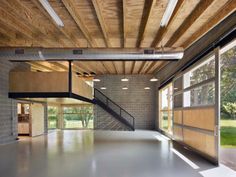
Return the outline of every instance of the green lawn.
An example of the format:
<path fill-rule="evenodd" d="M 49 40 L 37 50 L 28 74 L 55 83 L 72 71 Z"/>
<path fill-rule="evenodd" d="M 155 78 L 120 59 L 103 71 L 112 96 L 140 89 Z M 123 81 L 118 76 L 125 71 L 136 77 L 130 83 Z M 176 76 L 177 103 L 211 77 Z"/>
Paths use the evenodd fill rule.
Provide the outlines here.
<path fill-rule="evenodd" d="M 236 148 L 236 120 L 221 120 L 220 124 L 221 126 L 221 146 L 223 147 L 232 148 Z"/>

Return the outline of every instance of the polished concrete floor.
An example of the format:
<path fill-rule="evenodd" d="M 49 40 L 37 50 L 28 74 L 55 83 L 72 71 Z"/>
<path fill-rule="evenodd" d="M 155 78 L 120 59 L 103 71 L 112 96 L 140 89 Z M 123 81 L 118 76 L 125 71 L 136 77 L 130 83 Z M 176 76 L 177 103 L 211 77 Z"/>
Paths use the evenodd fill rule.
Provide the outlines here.
<path fill-rule="evenodd" d="M 19 142 L 0 146 L 0 176 L 7 177 L 158 177 L 195 177 L 204 176 L 199 172 L 217 168 L 216 167 L 198 156 L 185 149 L 182 149 L 155 131 L 140 131 L 130 132 L 108 131 L 95 131 L 89 130 L 83 131 L 69 130 L 52 132 L 47 135 L 34 138 L 21 138 Z M 181 154 L 188 158 L 195 166 L 191 165 L 181 158 L 179 154 Z"/>

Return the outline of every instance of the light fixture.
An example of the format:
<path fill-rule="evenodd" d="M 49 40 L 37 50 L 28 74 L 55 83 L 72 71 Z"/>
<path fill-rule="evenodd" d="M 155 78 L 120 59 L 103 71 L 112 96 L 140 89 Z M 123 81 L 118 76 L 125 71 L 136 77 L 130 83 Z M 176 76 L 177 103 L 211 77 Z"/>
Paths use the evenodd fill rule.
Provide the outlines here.
<path fill-rule="evenodd" d="M 146 87 L 143 89 L 147 90 L 150 90 L 150 87 Z"/>
<path fill-rule="evenodd" d="M 124 90 L 128 90 L 128 87 L 125 86 L 121 88 Z"/>
<path fill-rule="evenodd" d="M 94 78 L 93 81 L 96 82 L 100 82 L 101 80 L 97 78 Z"/>
<path fill-rule="evenodd" d="M 48 1 L 49 0 L 39 0 L 39 1 L 44 8 L 55 22 L 59 27 L 63 27 L 64 25 L 62 21 L 58 15 L 56 13 Z"/>
<path fill-rule="evenodd" d="M 174 88 L 174 90 L 178 90 L 178 88 Z"/>
<path fill-rule="evenodd" d="M 103 86 L 104 87 L 99 88 L 102 90 L 106 90 L 107 88 Z"/>
<path fill-rule="evenodd" d="M 130 81 L 129 80 L 129 79 L 125 77 L 120 80 L 124 82 Z"/>
<path fill-rule="evenodd" d="M 159 80 L 155 77 L 154 77 L 150 79 L 151 82 L 155 82 Z"/>
<path fill-rule="evenodd" d="M 168 4 L 165 11 L 161 21 L 160 26 L 163 27 L 167 26 L 168 23 L 177 4 L 178 0 L 169 0 Z"/>

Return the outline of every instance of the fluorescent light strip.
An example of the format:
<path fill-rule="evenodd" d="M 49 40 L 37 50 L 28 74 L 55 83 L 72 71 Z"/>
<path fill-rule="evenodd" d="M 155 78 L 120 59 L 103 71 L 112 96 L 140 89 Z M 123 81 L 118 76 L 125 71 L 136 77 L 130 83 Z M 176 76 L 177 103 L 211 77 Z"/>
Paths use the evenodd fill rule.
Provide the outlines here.
<path fill-rule="evenodd" d="M 178 1 L 179 0 L 169 0 L 168 4 L 165 11 L 161 21 L 160 26 L 163 27 L 167 26 L 168 23 L 170 19 L 175 8 Z"/>
<path fill-rule="evenodd" d="M 198 166 L 193 162 L 186 157 L 182 154 L 176 150 L 172 148 L 171 149 L 174 153 L 188 164 L 194 169 L 199 169 L 199 166 Z"/>
<path fill-rule="evenodd" d="M 59 27 L 63 27 L 64 25 L 62 21 L 58 15 L 56 13 L 52 7 L 49 3 L 48 0 L 39 0 L 39 1 L 48 13 Z"/>

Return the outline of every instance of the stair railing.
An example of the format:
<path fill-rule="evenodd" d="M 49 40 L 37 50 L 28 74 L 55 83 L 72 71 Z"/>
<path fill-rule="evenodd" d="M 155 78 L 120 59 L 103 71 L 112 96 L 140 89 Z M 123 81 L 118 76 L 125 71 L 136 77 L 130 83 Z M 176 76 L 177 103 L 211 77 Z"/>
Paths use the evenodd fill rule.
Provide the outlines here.
<path fill-rule="evenodd" d="M 103 93 L 97 89 L 95 87 L 94 90 L 94 97 L 95 99 L 100 101 L 115 112 L 117 114 L 128 122 L 133 128 L 134 130 L 135 124 L 135 118 L 133 116 L 120 106 L 109 98 Z"/>

